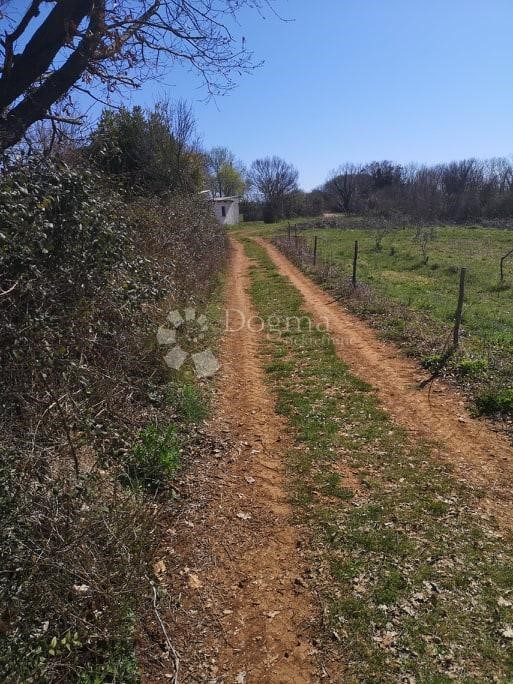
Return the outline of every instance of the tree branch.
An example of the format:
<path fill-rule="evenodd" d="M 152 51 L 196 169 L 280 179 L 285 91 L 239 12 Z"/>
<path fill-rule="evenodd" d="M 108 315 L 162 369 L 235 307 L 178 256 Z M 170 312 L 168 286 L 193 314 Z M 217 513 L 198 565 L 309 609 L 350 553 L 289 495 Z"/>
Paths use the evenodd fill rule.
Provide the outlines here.
<path fill-rule="evenodd" d="M 20 21 L 16 29 L 9 34 L 7 34 L 3 43 L 5 50 L 3 71 L 3 75 L 8 75 L 11 69 L 14 56 L 13 51 L 14 42 L 21 37 L 27 28 L 31 20 L 39 15 L 39 7 L 42 1 L 43 0 L 33 0 L 29 8 Z"/>
<path fill-rule="evenodd" d="M 76 30 L 86 16 L 93 12 L 94 0 L 61 0 L 54 7 L 45 20 L 35 32 L 20 55 L 14 56 L 12 66 L 7 73 L 3 73 L 0 82 L 0 111 L 4 111 L 39 80 L 49 69 L 58 53 Z"/>
<path fill-rule="evenodd" d="M 105 0 L 92 0 L 92 6 L 91 17 L 86 34 L 76 49 L 63 65 L 46 79 L 42 85 L 33 92 L 29 94 L 0 121 L 0 150 L 4 150 L 21 140 L 25 131 L 35 122 L 46 117 L 52 104 L 66 94 L 87 67 L 101 39 L 102 31 Z"/>
<path fill-rule="evenodd" d="M 85 116 L 75 117 L 76 118 L 49 114 L 42 117 L 45 120 L 49 120 L 53 122 L 74 125 L 79 125 L 83 123 L 84 117 Z"/>

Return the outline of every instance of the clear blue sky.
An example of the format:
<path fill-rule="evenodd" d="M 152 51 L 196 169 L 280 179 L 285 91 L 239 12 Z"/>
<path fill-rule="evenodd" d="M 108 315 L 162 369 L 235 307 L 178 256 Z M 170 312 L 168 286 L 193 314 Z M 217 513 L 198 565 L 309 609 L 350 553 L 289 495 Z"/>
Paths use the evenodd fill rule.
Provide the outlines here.
<path fill-rule="evenodd" d="M 266 63 L 252 75 L 240 77 L 238 88 L 229 95 L 205 104 L 197 81 L 187 72 L 170 73 L 164 84 L 149 84 L 131 100 L 146 104 L 165 90 L 171 95 L 192 101 L 205 146 L 223 145 L 232 149 L 246 164 L 259 156 L 278 154 L 298 167 L 302 186 L 307 190 L 324 181 L 329 171 L 345 161 L 362 162 L 384 158 L 402 162 L 436 162 L 471 156 L 486 157 L 513 154 L 513 0 L 316 0 L 277 0 L 276 5 L 281 14 L 294 20 L 286 23 L 269 14 L 264 21 L 252 12 L 243 13 L 241 32 L 258 57 Z"/>

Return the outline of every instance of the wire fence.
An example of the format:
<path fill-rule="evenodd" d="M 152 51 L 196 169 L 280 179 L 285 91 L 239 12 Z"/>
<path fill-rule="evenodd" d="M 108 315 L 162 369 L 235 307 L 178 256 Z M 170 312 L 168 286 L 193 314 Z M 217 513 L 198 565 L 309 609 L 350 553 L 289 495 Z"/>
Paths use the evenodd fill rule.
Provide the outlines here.
<path fill-rule="evenodd" d="M 334 294 L 334 301 L 364 293 L 368 293 L 369 285 L 359 279 L 358 269 L 359 247 L 359 241 L 355 239 L 351 266 L 349 270 L 336 258 L 333 247 L 333 241 L 317 234 L 305 236 L 303 232 L 316 227 L 325 228 L 324 219 L 319 222 L 305 222 L 288 226 L 273 237 L 273 243 L 294 263 L 301 268 L 307 267 L 313 278 L 319 282 L 329 284 L 329 288 Z M 451 348 L 456 349 L 459 345 L 465 295 L 465 288 L 467 269 L 462 267 L 459 271 L 459 278 L 452 336 L 453 343 Z"/>

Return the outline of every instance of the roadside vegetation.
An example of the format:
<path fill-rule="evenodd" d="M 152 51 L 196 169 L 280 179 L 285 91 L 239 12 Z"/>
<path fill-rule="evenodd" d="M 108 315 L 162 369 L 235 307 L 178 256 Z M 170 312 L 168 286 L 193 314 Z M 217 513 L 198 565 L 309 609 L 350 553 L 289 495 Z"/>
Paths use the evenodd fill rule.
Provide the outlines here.
<path fill-rule="evenodd" d="M 0 19 L 5 40 L 0 44 L 0 97 L 4 114 L 0 126 L 0 449 L 0 681 L 9 682 L 121 682 L 129 684 L 140 680 L 135 644 L 158 610 L 153 563 L 156 549 L 177 508 L 174 481 L 191 459 L 197 458 L 209 439 L 197 428 L 208 412 L 208 390 L 187 367 L 172 375 L 156 336 L 170 310 L 190 305 L 210 317 L 227 251 L 226 234 L 214 219 L 211 205 L 198 193 L 216 181 L 207 152 L 199 145 L 195 120 L 187 103 L 165 99 L 149 109 L 122 107 L 127 90 L 157 77 L 171 65 L 193 69 L 210 94 L 232 88 L 232 72 L 250 72 L 255 62 L 236 36 L 224 27 L 245 4 L 259 10 L 258 2 L 181 3 L 165 0 L 143 8 L 124 3 L 70 1 L 48 4 L 36 2 L 5 3 Z M 222 182 L 241 182 L 230 155 L 221 169 Z M 86 98 L 106 106 L 98 122 L 88 121 Z M 144 650 L 160 649 L 161 633 Z"/>
<path fill-rule="evenodd" d="M 324 619 L 322 649 L 340 669 L 330 674 L 335 679 L 363 682 L 392 682 L 509 681 L 513 675 L 513 661 L 511 648 L 513 612 L 512 540 L 501 533 L 492 520 L 476 512 L 479 493 L 454 480 L 448 467 L 432 456 L 430 444 L 413 442 L 382 410 L 369 387 L 351 375 L 337 355 L 327 334 L 308 324 L 299 293 L 276 270 L 262 248 L 248 241 L 245 247 L 252 258 L 251 293 L 257 312 L 264 320 L 302 320 L 301 326 L 267 329 L 262 351 L 269 385 L 276 397 L 278 411 L 288 419 L 296 442 L 288 455 L 289 488 L 299 523 L 307 524 L 312 534 L 311 579 L 321 597 Z"/>
<path fill-rule="evenodd" d="M 213 218 L 209 204 L 192 197 L 133 197 L 131 202 L 98 172 L 35 155 L 8 167 L 0 177 L 0 267 L 3 291 L 0 300 L 0 428 L 0 509 L 2 524 L 0 535 L 0 680 L 12 682 L 137 682 L 139 677 L 133 640 L 143 613 L 152 606 L 153 557 L 160 540 L 160 520 L 167 515 L 166 525 L 174 511 L 173 478 L 203 446 L 195 426 L 206 416 L 208 401 L 192 370 L 172 377 L 155 336 L 170 309 L 191 303 L 214 320 L 213 296 L 226 255 L 226 236 Z"/>
<path fill-rule="evenodd" d="M 476 411 L 509 419 L 513 411 L 510 389 L 513 383 L 513 319 L 511 315 L 511 296 L 513 281 L 513 262 L 504 260 L 502 283 L 500 276 L 500 260 L 513 244 L 510 231 L 489 228 L 440 226 L 423 228 L 395 227 L 393 223 L 370 225 L 361 217 L 361 228 L 355 228 L 355 219 L 347 219 L 348 228 L 315 228 L 299 223 L 300 237 L 296 243 L 295 237 L 278 239 L 279 246 L 328 288 L 352 311 L 368 320 L 381 331 L 384 336 L 403 346 L 408 353 L 417 356 L 428 371 L 436 369 L 452 340 L 452 330 L 458 295 L 459 269 L 466 266 L 467 273 L 460 347 L 444 367 L 443 372 L 465 388 L 473 399 Z M 356 290 L 351 281 L 355 240 L 359 243 Z M 318 235 L 317 264 L 313 264 L 312 252 L 314 235 Z M 422 231 L 430 232 L 426 241 L 422 241 Z"/>

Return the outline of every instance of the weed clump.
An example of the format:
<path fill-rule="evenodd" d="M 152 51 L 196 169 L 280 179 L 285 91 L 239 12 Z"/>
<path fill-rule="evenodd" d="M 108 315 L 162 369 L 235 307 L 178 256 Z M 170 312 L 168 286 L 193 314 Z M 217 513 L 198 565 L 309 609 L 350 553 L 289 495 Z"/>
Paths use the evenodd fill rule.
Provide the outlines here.
<path fill-rule="evenodd" d="M 132 486 L 145 488 L 155 492 L 162 488 L 180 466 L 180 452 L 182 443 L 174 425 L 163 429 L 152 424 L 141 431 L 135 444 L 125 457 L 124 466 L 123 480 Z"/>
<path fill-rule="evenodd" d="M 180 418 L 189 423 L 199 424 L 209 415 L 209 407 L 207 399 L 199 388 L 195 385 L 189 382 L 174 382 L 169 385 L 166 394 L 166 400 L 168 404 L 174 408 Z"/>
<path fill-rule="evenodd" d="M 513 388 L 506 388 L 508 389 L 493 390 L 484 392 L 476 398 L 476 406 L 479 414 L 486 415 L 509 415 L 513 414 Z"/>
<path fill-rule="evenodd" d="M 486 359 L 482 358 L 463 357 L 456 362 L 456 370 L 460 375 L 465 376 L 475 377 L 487 370 L 489 364 Z"/>

